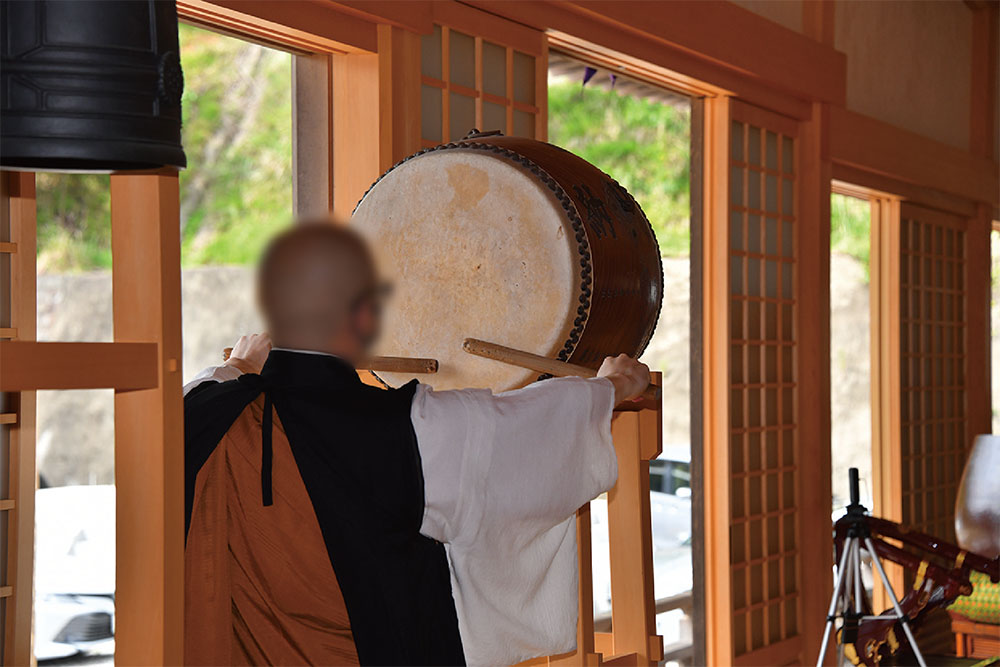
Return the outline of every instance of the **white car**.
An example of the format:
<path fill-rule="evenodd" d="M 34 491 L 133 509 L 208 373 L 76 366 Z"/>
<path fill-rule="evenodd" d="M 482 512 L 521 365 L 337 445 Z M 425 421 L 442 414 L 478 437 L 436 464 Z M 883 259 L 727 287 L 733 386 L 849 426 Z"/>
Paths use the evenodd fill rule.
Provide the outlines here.
<path fill-rule="evenodd" d="M 81 654 L 112 654 L 114 650 L 115 532 L 115 487 L 110 485 L 43 488 L 36 491 L 35 598 L 35 656 L 39 661 Z"/>

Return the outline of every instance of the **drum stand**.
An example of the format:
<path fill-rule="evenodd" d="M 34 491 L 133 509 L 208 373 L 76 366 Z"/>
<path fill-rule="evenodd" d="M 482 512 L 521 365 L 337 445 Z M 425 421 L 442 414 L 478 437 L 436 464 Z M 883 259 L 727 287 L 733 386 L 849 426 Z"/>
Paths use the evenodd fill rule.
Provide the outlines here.
<path fill-rule="evenodd" d="M 822 667 L 835 620 L 842 615 L 844 621 L 839 644 L 855 643 L 859 626 L 865 621 L 898 619 L 920 667 L 927 667 L 913 635 L 907 615 L 903 612 L 871 540 L 870 531 L 866 522 L 867 510 L 859 501 L 858 469 L 852 467 L 849 471 L 851 504 L 847 507 L 847 516 L 852 519 L 842 550 L 819 656 L 816 667 Z M 873 569 L 877 571 L 894 610 L 894 615 L 864 615 L 861 555 L 862 543 L 871 556 Z M 838 615 L 836 610 L 842 605 L 843 613 Z"/>

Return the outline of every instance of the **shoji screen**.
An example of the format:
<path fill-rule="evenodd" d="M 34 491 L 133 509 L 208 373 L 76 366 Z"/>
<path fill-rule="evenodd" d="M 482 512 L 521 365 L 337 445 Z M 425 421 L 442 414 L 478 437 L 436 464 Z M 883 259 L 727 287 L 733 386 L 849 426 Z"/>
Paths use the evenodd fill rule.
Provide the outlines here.
<path fill-rule="evenodd" d="M 730 401 L 731 549 L 734 655 L 739 656 L 796 636 L 799 587 L 798 543 L 796 537 L 796 474 L 797 470 L 795 293 L 796 249 L 796 128 L 792 123 L 772 122 L 764 114 L 742 115 L 736 105 L 731 126 L 730 192 L 731 392 Z"/>
<path fill-rule="evenodd" d="M 949 540 L 954 538 L 954 504 L 971 437 L 967 407 L 968 339 L 966 264 L 968 241 L 963 218 L 904 203 L 901 207 L 899 235 L 900 334 L 899 341 L 900 403 L 899 500 L 898 519 L 909 526 Z"/>
<path fill-rule="evenodd" d="M 799 372 L 800 282 L 800 193 L 802 180 L 799 122 L 732 100 L 710 100 L 706 108 L 706 152 L 705 281 L 705 515 L 707 660 L 716 664 L 787 664 L 798 660 L 802 645 L 802 590 L 808 579 L 802 546 L 803 468 L 806 464 L 800 432 L 801 380 Z"/>
<path fill-rule="evenodd" d="M 473 127 L 483 131 L 500 130 L 505 134 L 545 139 L 547 72 L 546 44 L 542 33 L 468 8 L 452 8 L 454 15 L 437 17 L 433 33 L 423 36 L 421 44 L 421 136 L 424 147 L 462 139 Z"/>

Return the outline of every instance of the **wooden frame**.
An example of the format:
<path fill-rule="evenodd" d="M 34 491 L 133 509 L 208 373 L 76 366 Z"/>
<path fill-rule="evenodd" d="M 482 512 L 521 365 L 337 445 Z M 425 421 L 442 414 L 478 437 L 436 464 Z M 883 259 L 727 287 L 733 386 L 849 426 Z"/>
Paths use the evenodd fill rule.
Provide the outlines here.
<path fill-rule="evenodd" d="M 7 459 L 5 465 L 7 479 L 2 483 L 8 494 L 0 506 L 0 520 L 6 520 L 6 543 L 0 545 L 5 550 L 6 570 L 3 574 L 3 593 L 0 602 L 4 607 L 3 650 L 0 660 L 5 664 L 28 665 L 34 663 L 33 642 L 34 497 L 36 488 L 35 443 L 36 406 L 35 391 L 10 392 L 0 397 L 0 428 L 5 431 L 0 440 L 6 440 Z M 0 314 L 0 322 L 8 316 L 11 326 L 0 332 L 0 338 L 17 338 L 18 344 L 29 344 L 36 336 L 36 215 L 34 174 L 22 172 L 0 172 L 1 185 L 0 240 L 8 233 L 9 283 L 0 288 L 9 292 L 0 297 L 0 309 L 7 304 L 10 312 Z M 7 378 L 7 366 L 0 361 L 3 377 Z M 4 347 L 12 342 L 1 342 Z"/>
<path fill-rule="evenodd" d="M 156 358 L 158 349 L 154 343 L 76 343 L 8 341 L 0 343 L 0 366 L 4 371 L 0 383 L 0 391 L 7 392 L 29 391 L 40 389 L 79 389 L 112 388 L 124 391 L 155 388 L 158 383 Z"/>
<path fill-rule="evenodd" d="M 177 173 L 168 171 L 157 173 L 111 175 L 114 341 L 151 343 L 156 346 L 156 388 L 115 393 L 115 461 L 117 496 L 116 661 L 125 664 L 183 664 L 184 560 L 184 476 L 182 379 L 179 202 Z"/>
<path fill-rule="evenodd" d="M 803 35 L 773 23 L 733 4 L 722 2 L 693 2 L 647 3 L 631 1 L 532 2 L 524 0 L 497 2 L 470 0 L 468 4 L 538 29 L 560 32 L 619 52 L 684 75 L 700 82 L 709 82 L 745 99 L 796 118 L 808 118 L 809 110 L 801 98 L 844 104 L 846 92 L 846 60 L 844 55 Z M 758 49 L 756 44 L 781 44 L 783 49 Z"/>
<path fill-rule="evenodd" d="M 829 320 L 829 186 L 831 169 L 823 139 L 827 120 L 825 105 L 814 105 L 811 121 L 803 123 L 724 97 L 704 100 L 704 180 L 716 186 L 704 191 L 702 241 L 704 405 L 702 450 L 705 481 L 704 515 L 706 663 L 779 664 L 792 660 L 809 661 L 818 647 L 810 614 L 821 627 L 829 597 L 829 582 L 805 586 L 804 566 L 822 568 L 829 560 L 829 527 L 813 518 L 829 514 L 829 351 L 825 338 Z"/>
<path fill-rule="evenodd" d="M 376 31 L 374 23 L 340 12 L 333 3 L 307 2 L 297 4 L 294 11 L 288 11 L 288 6 L 279 0 L 176 0 L 179 19 L 210 29 L 222 32 L 265 45 L 290 50 L 299 54 L 322 53 L 348 53 L 360 51 L 374 51 L 376 47 Z"/>
<path fill-rule="evenodd" d="M 901 182 L 922 190 L 935 190 L 966 201 L 996 204 L 1000 199 L 1000 166 L 994 161 L 932 140 L 860 114 L 831 106 L 829 135 L 830 157 L 836 165 L 854 170 L 851 174 L 839 173 L 836 177 L 866 186 L 887 190 L 885 179 Z M 865 177 L 871 173 L 878 180 L 870 181 Z"/>

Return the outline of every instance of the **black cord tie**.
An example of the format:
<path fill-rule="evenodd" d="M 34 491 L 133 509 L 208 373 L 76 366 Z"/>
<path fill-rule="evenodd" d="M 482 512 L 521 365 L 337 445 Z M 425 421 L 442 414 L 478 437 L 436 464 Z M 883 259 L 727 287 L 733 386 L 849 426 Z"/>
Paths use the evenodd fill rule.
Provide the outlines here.
<path fill-rule="evenodd" d="M 262 423 L 262 449 L 261 472 L 261 486 L 263 506 L 273 506 L 272 477 L 273 448 L 272 443 L 272 414 L 273 408 L 270 393 L 265 389 Z"/>

